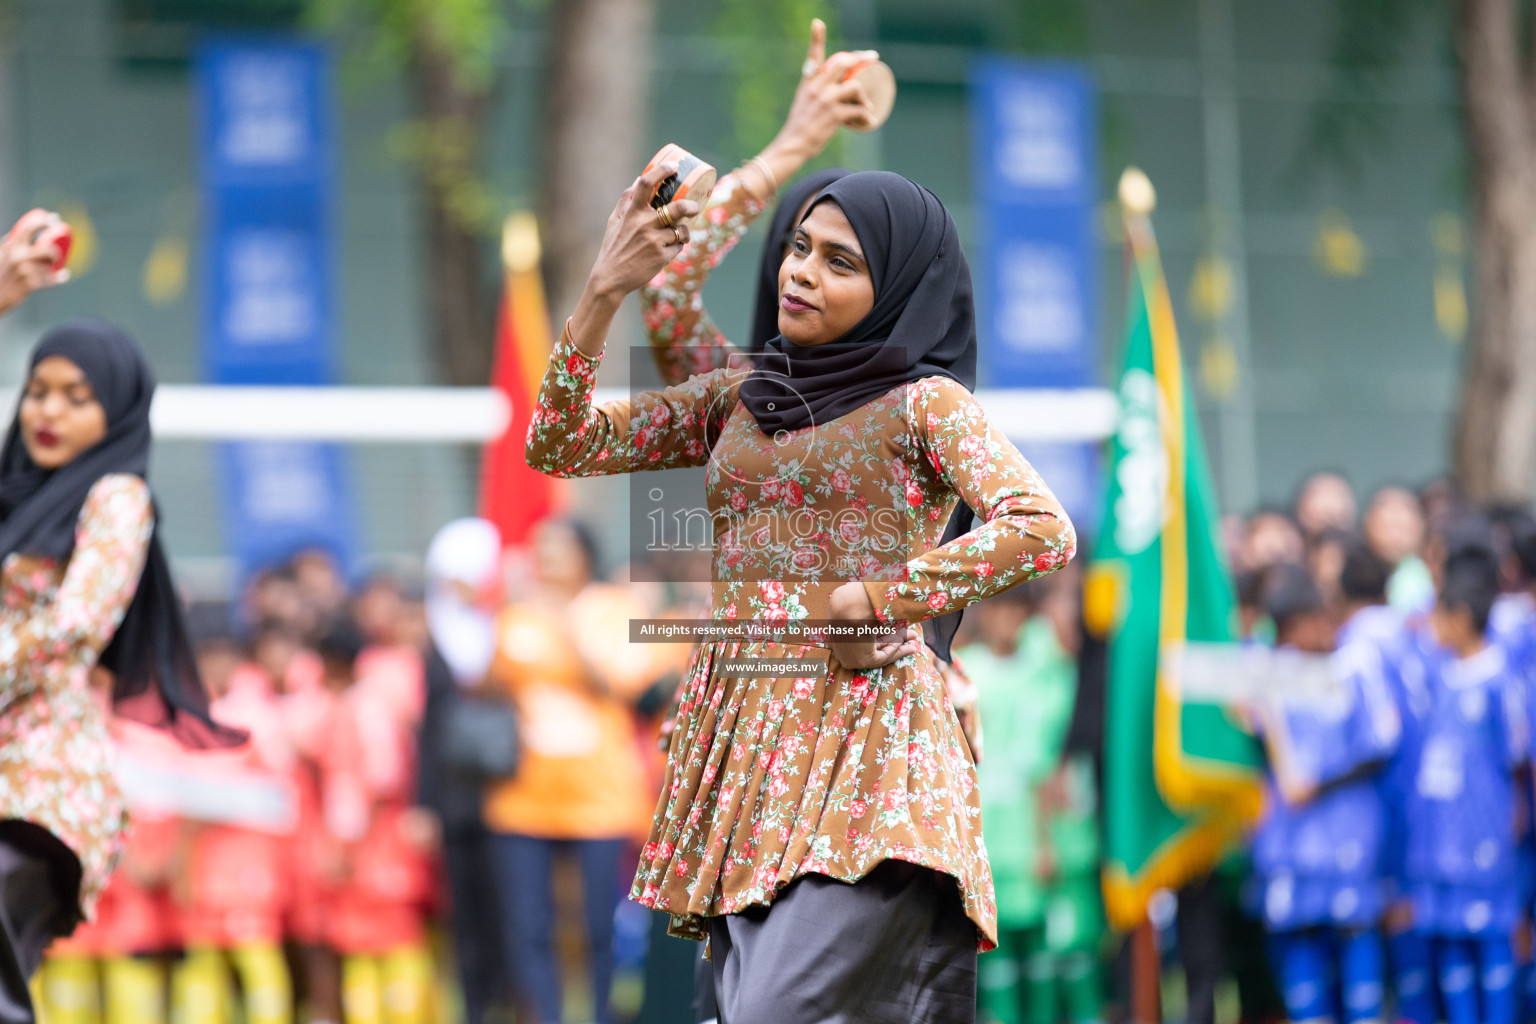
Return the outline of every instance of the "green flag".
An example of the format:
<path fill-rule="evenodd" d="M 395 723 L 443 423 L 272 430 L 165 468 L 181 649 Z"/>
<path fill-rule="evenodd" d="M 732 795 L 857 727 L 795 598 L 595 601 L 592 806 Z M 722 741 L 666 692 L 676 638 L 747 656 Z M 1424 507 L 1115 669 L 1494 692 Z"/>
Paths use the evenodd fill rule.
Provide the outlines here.
<path fill-rule="evenodd" d="M 1159 888 L 1174 887 L 1209 869 L 1257 812 L 1261 795 L 1258 746 L 1219 706 L 1182 700 L 1177 678 L 1160 663 L 1160 651 L 1184 640 L 1230 640 L 1233 636 L 1234 596 L 1217 538 L 1218 516 L 1195 410 L 1183 372 L 1170 300 L 1151 226 L 1145 215 L 1128 213 L 1128 301 L 1124 367 L 1119 384 L 1120 413 L 1112 442 L 1107 503 L 1088 580 L 1084 607 L 1090 621 L 1109 637 L 1105 771 L 1106 909 L 1114 925 L 1129 929 L 1144 920 L 1148 898 Z"/>

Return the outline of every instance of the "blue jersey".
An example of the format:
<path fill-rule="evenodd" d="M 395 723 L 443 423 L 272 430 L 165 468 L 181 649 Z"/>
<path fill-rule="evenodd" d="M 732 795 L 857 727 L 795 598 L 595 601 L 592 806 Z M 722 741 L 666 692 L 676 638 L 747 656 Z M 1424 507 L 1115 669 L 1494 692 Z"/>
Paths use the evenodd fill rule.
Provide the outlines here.
<path fill-rule="evenodd" d="M 1527 593 L 1502 594 L 1493 606 L 1488 629 L 1489 640 L 1503 648 L 1512 673 L 1521 681 L 1527 714 L 1527 736 L 1536 736 L 1536 665 L 1536 601 Z M 1536 901 L 1536 833 L 1532 830 L 1533 804 L 1529 780 L 1523 773 L 1517 780 L 1517 799 L 1524 811 L 1517 848 L 1518 870 L 1523 903 L 1529 906 Z"/>
<path fill-rule="evenodd" d="M 1387 820 L 1388 837 L 1383 867 L 1394 890 L 1401 890 L 1407 842 L 1407 796 L 1412 790 L 1419 761 L 1425 727 L 1432 705 L 1429 668 L 1441 655 L 1426 624 L 1399 620 L 1399 633 L 1387 646 L 1395 660 L 1395 671 L 1389 677 L 1399 715 L 1401 731 L 1397 750 L 1379 779 Z"/>
<path fill-rule="evenodd" d="M 1402 798 L 1404 821 L 1403 883 L 1414 904 L 1415 927 L 1439 934 L 1474 936 L 1507 930 L 1515 925 L 1520 907 L 1515 849 L 1517 808 L 1513 771 L 1527 758 L 1527 725 L 1523 689 L 1500 645 L 1491 644 L 1475 656 L 1460 660 L 1442 652 L 1428 656 L 1426 678 L 1430 708 L 1420 724 L 1417 755 Z"/>
<path fill-rule="evenodd" d="M 1292 807 L 1281 798 L 1271 777 L 1266 812 L 1254 840 L 1254 866 L 1262 881 L 1263 916 L 1273 930 L 1286 930 L 1328 923 L 1355 926 L 1372 925 L 1384 908 L 1382 857 L 1387 835 L 1387 821 L 1378 780 L 1362 770 L 1385 763 L 1397 749 L 1401 730 L 1391 677 L 1396 667 L 1384 640 L 1394 632 L 1379 633 L 1353 621 L 1341 636 L 1341 646 L 1332 659 L 1339 690 L 1326 698 L 1284 702 L 1277 710 L 1283 721 L 1288 758 L 1300 774 L 1325 788 L 1320 797 Z"/>
<path fill-rule="evenodd" d="M 1525 732 L 1527 736 L 1536 735 L 1536 701 L 1529 699 L 1536 688 L 1536 603 L 1528 594 L 1504 594 L 1497 599 L 1491 613 L 1487 633 L 1489 641 L 1503 650 L 1511 677 L 1517 681 L 1524 695 L 1527 715 Z"/>

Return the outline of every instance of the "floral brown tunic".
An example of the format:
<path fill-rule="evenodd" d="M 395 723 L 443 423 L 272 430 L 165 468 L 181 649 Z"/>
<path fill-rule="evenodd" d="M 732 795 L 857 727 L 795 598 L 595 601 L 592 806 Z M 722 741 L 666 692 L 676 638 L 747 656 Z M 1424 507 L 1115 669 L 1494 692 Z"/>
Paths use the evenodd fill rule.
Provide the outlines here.
<path fill-rule="evenodd" d="M 120 623 L 137 588 L 153 527 L 153 509 L 147 484 L 137 476 L 110 473 L 95 483 L 79 513 L 74 551 L 65 565 L 13 554 L 0 567 L 0 820 L 25 820 L 49 830 L 73 852 L 81 863 L 80 908 L 88 917 L 118 855 L 126 811 L 114 774 L 103 695 L 92 690 L 88 674 Z"/>
<path fill-rule="evenodd" d="M 836 420 L 769 439 L 736 397 L 742 371 L 719 369 L 669 388 L 594 407 L 590 398 L 598 362 L 578 352 L 566 331 L 552 354 L 528 437 L 528 463 L 556 476 L 596 475 L 688 466 L 706 466 L 707 498 L 715 524 L 713 617 L 718 620 L 826 619 L 829 594 L 845 580 L 861 578 L 882 621 L 912 623 L 964 606 L 1062 566 L 1076 551 L 1072 526 L 1051 492 L 961 385 L 938 376 L 902 386 Z M 854 882 L 886 858 L 909 861 L 953 876 L 985 949 L 996 941 L 995 903 L 982 836 L 975 768 L 941 680 L 926 651 L 877 670 L 851 671 L 819 648 L 765 642 L 723 641 L 701 644 L 689 669 L 661 795 L 631 894 L 641 904 L 672 913 L 674 933 L 702 939 L 705 918 L 771 902 L 779 890 L 804 873 Z M 805 678 L 735 677 L 721 673 L 722 658 L 827 658 L 825 669 Z M 943 547 L 935 547 L 959 495 L 985 520 L 976 530 Z"/>

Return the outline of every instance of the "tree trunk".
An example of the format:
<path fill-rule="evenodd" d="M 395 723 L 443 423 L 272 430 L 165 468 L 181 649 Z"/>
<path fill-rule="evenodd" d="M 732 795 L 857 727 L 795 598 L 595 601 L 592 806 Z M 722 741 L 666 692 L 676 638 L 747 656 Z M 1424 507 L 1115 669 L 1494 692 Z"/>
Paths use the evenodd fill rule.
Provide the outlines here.
<path fill-rule="evenodd" d="M 1458 0 L 1457 35 L 1465 125 L 1471 161 L 1473 192 L 1473 324 L 1455 436 L 1455 473 L 1469 497 L 1480 502 L 1528 503 L 1536 491 L 1536 128 L 1536 77 L 1520 50 L 1521 31 L 1515 0 Z"/>
<path fill-rule="evenodd" d="M 646 132 L 655 0 L 559 0 L 555 7 L 549 45 L 550 63 L 544 107 L 541 209 L 545 274 L 552 314 L 561 320 L 570 313 L 579 297 L 617 197 L 641 171 L 646 154 L 639 152 Z M 610 371 L 625 368 L 624 360 L 612 360 Z"/>
<path fill-rule="evenodd" d="M 428 39 L 421 39 L 412 57 L 412 78 L 420 124 L 414 148 L 426 244 L 423 277 L 429 301 L 432 348 L 442 382 L 453 385 L 482 386 L 489 384 L 494 344 L 494 298 L 491 294 L 487 258 L 495 249 L 475 199 L 479 196 L 482 141 L 489 105 L 489 90 L 464 88 L 455 74 L 452 60 Z"/>

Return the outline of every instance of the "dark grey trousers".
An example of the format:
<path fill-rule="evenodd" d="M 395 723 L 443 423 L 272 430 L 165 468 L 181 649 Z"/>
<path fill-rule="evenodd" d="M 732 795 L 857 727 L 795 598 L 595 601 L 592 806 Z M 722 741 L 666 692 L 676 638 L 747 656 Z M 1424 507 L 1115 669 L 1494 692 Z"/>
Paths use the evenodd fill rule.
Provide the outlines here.
<path fill-rule="evenodd" d="M 45 840 L 50 840 L 73 861 L 73 855 L 43 830 L 30 826 L 42 835 L 34 838 L 19 823 L 5 822 L 0 830 L 0 1024 L 32 1024 L 36 1018 L 27 983 L 42 961 L 44 952 L 55 938 L 73 929 L 75 909 L 61 897 L 60 866 L 51 856 Z M 78 890 L 78 866 L 74 885 Z"/>
<path fill-rule="evenodd" d="M 710 919 L 711 953 L 720 1024 L 973 1024 L 976 1018 L 977 929 L 965 915 L 956 883 L 946 875 L 899 861 L 885 861 L 860 882 L 852 885 L 814 874 L 795 880 L 770 906 Z"/>

